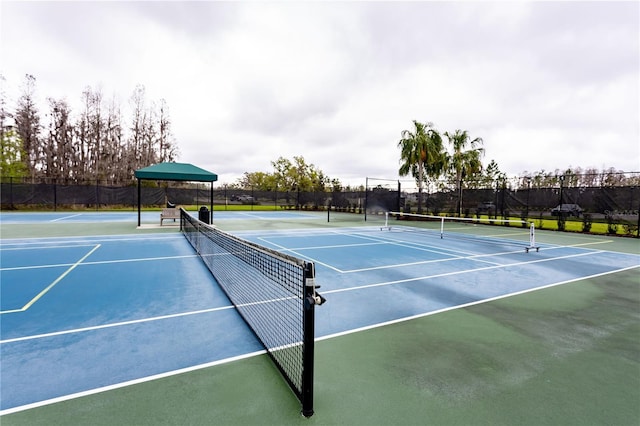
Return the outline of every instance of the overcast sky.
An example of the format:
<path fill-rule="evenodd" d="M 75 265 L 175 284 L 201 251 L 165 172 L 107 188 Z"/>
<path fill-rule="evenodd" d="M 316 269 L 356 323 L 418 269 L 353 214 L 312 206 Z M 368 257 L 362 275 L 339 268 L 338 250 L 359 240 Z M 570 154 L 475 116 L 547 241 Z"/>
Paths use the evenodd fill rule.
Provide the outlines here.
<path fill-rule="evenodd" d="M 440 132 L 462 129 L 484 140 L 485 166 L 493 158 L 507 175 L 577 166 L 640 171 L 640 2 L 616 2 L 238 2 L 1 2 L 1 73 L 6 78 L 6 95 L 14 99 L 26 73 L 36 76 L 36 89 L 44 110 L 46 97 L 65 98 L 77 112 L 84 87 L 100 88 L 107 99 L 115 95 L 125 106 L 137 84 L 145 85 L 147 100 L 166 100 L 180 154 L 178 161 L 191 163 L 219 174 L 219 183 L 232 183 L 246 171 L 273 172 L 271 161 L 300 155 L 330 176 L 348 184 L 363 184 L 365 177 L 398 178 L 400 131 L 412 128 L 412 120 L 433 122 Z"/>

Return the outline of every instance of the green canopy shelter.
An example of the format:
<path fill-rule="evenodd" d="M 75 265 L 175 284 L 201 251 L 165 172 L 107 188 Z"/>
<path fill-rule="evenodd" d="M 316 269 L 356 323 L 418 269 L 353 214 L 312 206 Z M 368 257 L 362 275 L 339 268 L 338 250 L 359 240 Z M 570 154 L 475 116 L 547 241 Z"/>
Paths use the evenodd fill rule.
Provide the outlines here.
<path fill-rule="evenodd" d="M 213 211 L 213 184 L 218 178 L 217 174 L 205 170 L 188 163 L 160 163 L 142 169 L 136 170 L 134 174 L 138 181 L 138 226 L 141 226 L 141 180 L 185 181 L 192 182 L 211 182 L 210 197 L 210 211 Z"/>

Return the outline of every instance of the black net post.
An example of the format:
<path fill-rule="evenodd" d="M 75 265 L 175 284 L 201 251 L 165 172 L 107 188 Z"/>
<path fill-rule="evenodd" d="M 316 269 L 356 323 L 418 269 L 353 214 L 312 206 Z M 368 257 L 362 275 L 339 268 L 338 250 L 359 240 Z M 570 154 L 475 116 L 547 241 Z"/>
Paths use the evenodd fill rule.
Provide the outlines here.
<path fill-rule="evenodd" d="M 315 307 L 316 302 L 315 283 L 315 265 L 312 263 L 306 263 L 305 268 L 304 278 L 305 286 L 304 284 L 305 293 L 303 323 L 303 365 L 302 388 L 302 413 L 305 417 L 309 417 L 313 415 L 313 389 L 314 365 Z"/>

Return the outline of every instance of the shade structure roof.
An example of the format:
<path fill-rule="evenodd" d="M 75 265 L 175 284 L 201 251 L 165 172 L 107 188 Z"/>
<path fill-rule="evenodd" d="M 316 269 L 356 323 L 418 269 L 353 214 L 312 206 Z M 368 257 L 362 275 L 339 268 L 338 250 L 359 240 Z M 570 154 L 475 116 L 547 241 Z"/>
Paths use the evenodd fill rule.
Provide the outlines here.
<path fill-rule="evenodd" d="M 170 163 L 161 163 L 144 168 L 135 171 L 135 177 L 139 179 L 154 180 L 184 181 L 201 182 L 215 182 L 218 178 L 217 174 L 208 171 L 188 163 Z"/>

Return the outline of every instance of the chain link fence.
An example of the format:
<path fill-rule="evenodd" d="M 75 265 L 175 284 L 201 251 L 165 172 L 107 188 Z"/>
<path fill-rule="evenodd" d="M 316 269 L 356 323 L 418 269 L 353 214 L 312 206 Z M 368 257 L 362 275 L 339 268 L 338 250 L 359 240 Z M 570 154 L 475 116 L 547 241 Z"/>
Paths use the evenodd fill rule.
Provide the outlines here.
<path fill-rule="evenodd" d="M 491 188 L 471 189 L 444 183 L 433 184 L 423 190 L 420 210 L 424 213 L 471 217 L 485 215 L 497 218 L 518 217 L 527 220 L 555 219 L 558 223 L 557 229 L 563 230 L 565 221 L 581 221 L 585 232 L 589 231 L 589 222 L 606 222 L 611 228 L 624 229 L 626 234 L 638 236 L 640 225 L 640 186 L 592 186 L 564 187 L 561 182 L 545 187 L 520 184 L 516 187 L 507 180 L 495 181 Z M 214 205 L 219 209 L 233 209 L 240 205 L 247 209 L 272 207 L 276 210 L 331 210 L 365 215 L 391 211 L 417 212 L 419 195 L 415 185 L 397 181 L 397 185 L 363 187 L 359 190 L 331 191 L 262 191 L 229 187 L 213 188 Z M 0 183 L 1 210 L 25 209 L 38 210 L 78 209 L 135 209 L 138 204 L 137 185 L 114 186 L 104 182 L 63 183 L 44 179 L 3 178 Z M 145 207 L 161 207 L 169 203 L 178 205 L 209 206 L 211 190 L 209 185 L 171 182 L 150 182 L 141 186 L 141 205 Z"/>

